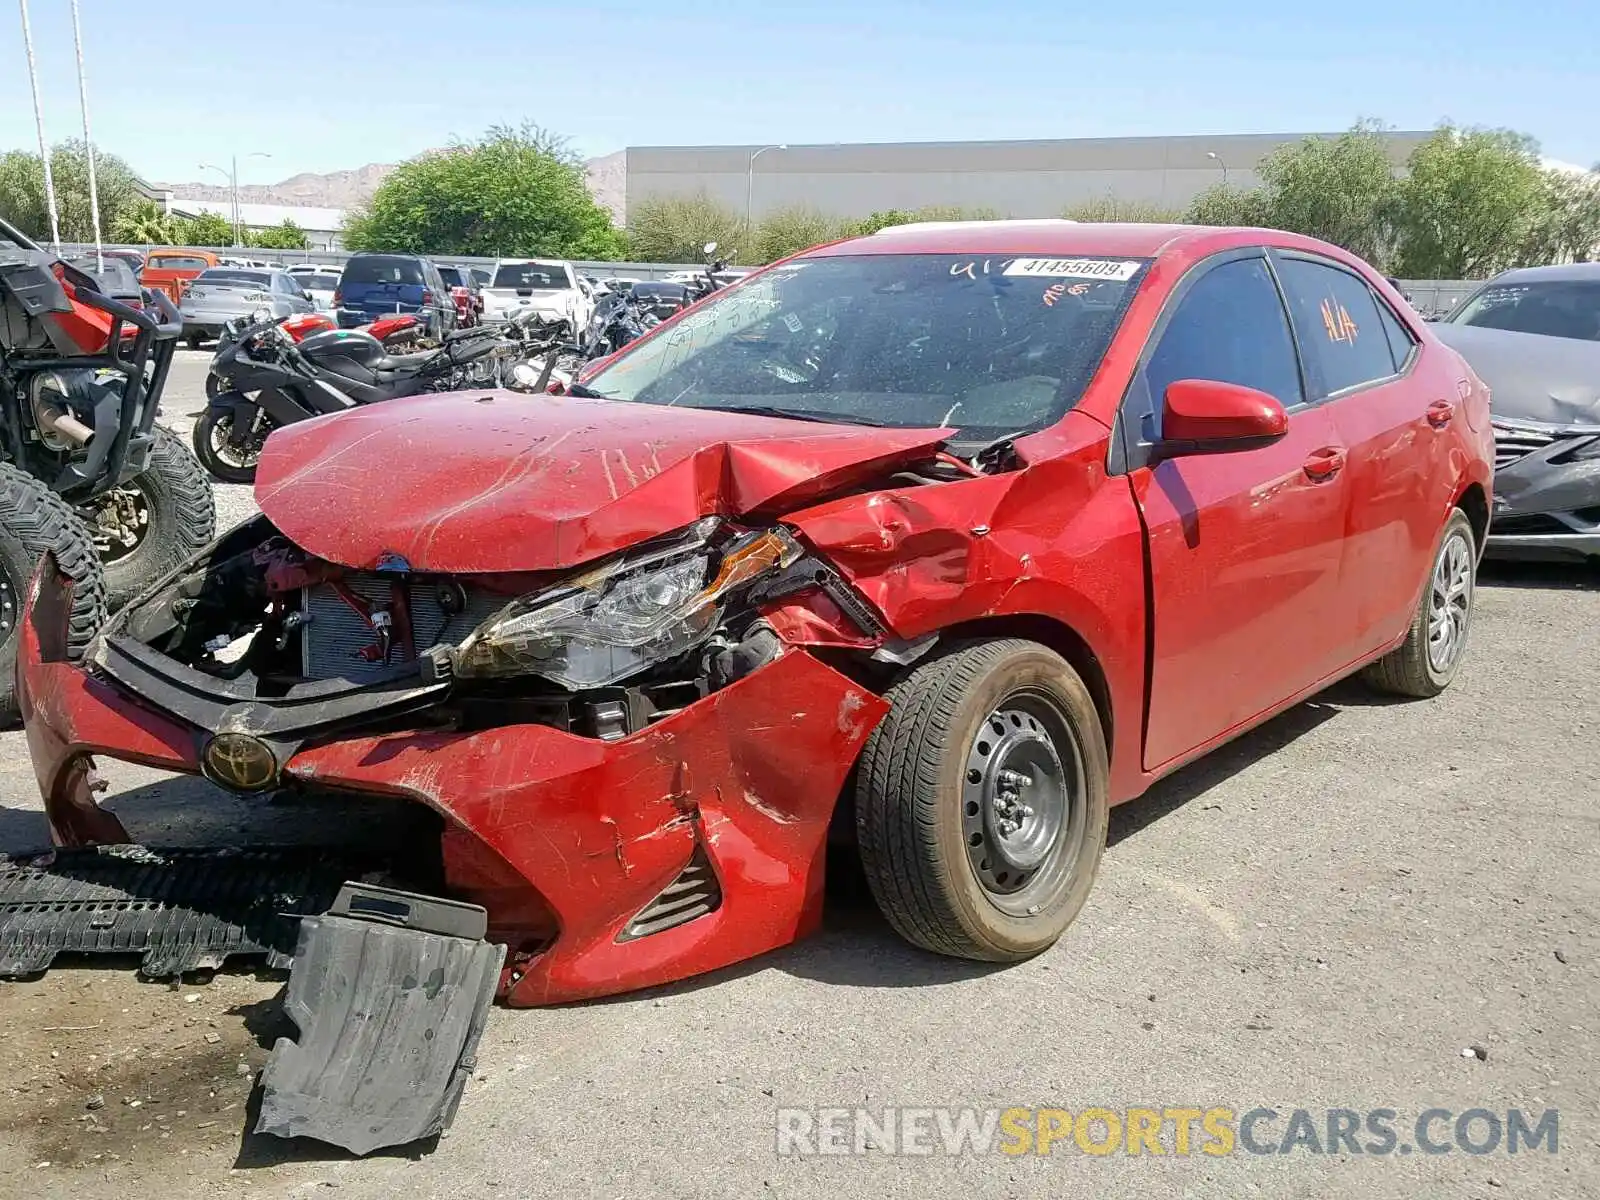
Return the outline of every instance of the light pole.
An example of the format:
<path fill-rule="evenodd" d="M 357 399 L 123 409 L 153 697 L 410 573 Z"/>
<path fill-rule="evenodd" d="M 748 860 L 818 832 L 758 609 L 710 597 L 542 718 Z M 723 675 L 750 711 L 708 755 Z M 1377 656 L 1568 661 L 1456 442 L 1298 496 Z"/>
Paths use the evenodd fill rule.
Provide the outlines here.
<path fill-rule="evenodd" d="M 60 232 L 50 150 L 46 142 L 38 80 L 27 0 L 19 0 L 22 32 L 25 46 L 41 161 L 52 244 L 56 253 L 60 254 Z"/>
<path fill-rule="evenodd" d="M 242 244 L 241 215 L 238 188 L 238 155 L 234 154 L 230 160 L 230 170 L 224 171 L 221 167 L 210 164 L 200 164 L 199 169 L 215 170 L 229 178 L 230 204 L 235 247 Z M 245 157 L 271 158 L 271 155 L 265 152 L 250 152 Z"/>
<path fill-rule="evenodd" d="M 105 268 L 102 244 L 102 233 L 97 189 L 96 166 L 90 123 L 79 6 L 79 0 L 72 0 L 71 9 L 77 62 L 81 110 L 87 168 L 88 184 L 93 232 L 95 241 L 97 270 L 103 272 Z"/>
<path fill-rule="evenodd" d="M 752 203 L 755 162 L 763 154 L 771 150 L 787 151 L 787 144 L 765 146 L 751 153 L 748 162 L 747 189 L 746 224 L 747 231 L 751 226 L 753 219 Z"/>
<path fill-rule="evenodd" d="M 1224 187 L 1228 187 L 1228 169 L 1227 165 L 1220 155 L 1213 151 L 1208 151 L 1206 157 L 1218 163 L 1222 173 L 1222 183 Z"/>

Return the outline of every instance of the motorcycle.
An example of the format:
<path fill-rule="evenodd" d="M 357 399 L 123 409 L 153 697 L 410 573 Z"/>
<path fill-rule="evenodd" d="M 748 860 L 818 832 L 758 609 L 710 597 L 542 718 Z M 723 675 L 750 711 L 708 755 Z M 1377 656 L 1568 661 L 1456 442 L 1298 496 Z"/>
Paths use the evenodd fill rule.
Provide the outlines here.
<path fill-rule="evenodd" d="M 274 320 L 265 318 L 233 333 L 215 357 L 212 370 L 219 387 L 194 427 L 194 453 L 213 476 L 228 483 L 252 483 L 266 438 L 277 428 L 322 415 L 397 397 L 475 387 L 501 387 L 519 373 L 530 391 L 539 378 L 525 361 L 532 347 L 519 326 L 510 337 L 504 331 L 480 326 L 451 332 L 437 348 L 402 356 L 390 356 L 379 339 L 359 330 L 328 330 L 297 339 Z"/>
<path fill-rule="evenodd" d="M 419 316 L 415 314 L 398 314 L 380 319 L 357 329 L 377 339 L 388 354 L 412 353 L 424 347 L 426 330 Z M 338 330 L 336 322 L 324 312 L 293 314 L 279 321 L 279 327 L 297 343 L 315 335 Z M 212 399 L 221 391 L 216 368 L 219 359 L 238 339 L 241 333 L 263 318 L 231 320 L 223 327 L 205 384 L 207 399 Z"/>

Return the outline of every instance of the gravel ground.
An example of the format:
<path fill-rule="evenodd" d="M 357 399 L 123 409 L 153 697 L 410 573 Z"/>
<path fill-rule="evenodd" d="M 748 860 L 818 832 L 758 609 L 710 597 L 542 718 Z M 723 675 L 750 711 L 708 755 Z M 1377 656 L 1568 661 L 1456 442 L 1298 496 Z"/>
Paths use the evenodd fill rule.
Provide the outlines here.
<path fill-rule="evenodd" d="M 245 1080 L 278 1030 L 277 980 L 232 973 L 191 991 L 141 983 L 106 968 L 56 969 L 37 982 L 0 985 L 0 1195 L 90 1197 L 338 1194 L 353 1197 L 878 1195 L 1181 1197 L 1526 1197 L 1544 1200 L 1600 1196 L 1600 960 L 1596 777 L 1600 772 L 1600 579 L 1587 570 L 1495 571 L 1483 582 L 1471 656 L 1454 688 L 1434 702 L 1385 704 L 1349 683 L 1300 706 L 1115 812 L 1101 879 L 1083 915 L 1057 948 L 1029 963 L 1003 970 L 937 959 L 903 946 L 859 897 L 838 894 L 820 936 L 747 965 L 672 989 L 553 1011 L 495 1011 L 456 1124 L 435 1149 L 354 1160 L 335 1152 L 242 1136 Z M 774 1137 L 779 1107 L 961 1106 L 1278 1108 L 1255 1140 L 1278 1143 L 1296 1107 L 1311 1110 L 1393 1108 L 1402 1145 L 1425 1108 L 1560 1111 L 1558 1153 L 1357 1153 L 1086 1155 L 1068 1137 L 1046 1155 L 780 1157 Z M 110 762 L 108 804 L 145 840 L 216 840 L 265 816 L 199 783 Z M 20 734 L 0 735 L 0 849 L 38 845 L 45 836 Z M 181 354 L 164 420 L 187 434 L 206 357 Z M 218 488 L 226 521 L 251 511 L 245 488 Z"/>

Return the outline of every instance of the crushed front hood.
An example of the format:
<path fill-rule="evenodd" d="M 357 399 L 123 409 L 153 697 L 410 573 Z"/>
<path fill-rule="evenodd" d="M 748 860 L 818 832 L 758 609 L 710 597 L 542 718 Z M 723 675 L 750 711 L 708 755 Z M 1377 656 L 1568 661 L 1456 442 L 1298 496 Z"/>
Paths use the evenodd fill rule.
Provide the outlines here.
<path fill-rule="evenodd" d="M 1492 416 L 1560 425 L 1600 425 L 1600 343 L 1485 327 L 1440 323 L 1429 326 L 1439 339 L 1460 353 L 1490 389 Z"/>
<path fill-rule="evenodd" d="M 951 431 L 828 425 L 704 410 L 493 391 L 421 396 L 389 401 L 286 427 L 271 436 L 259 463 L 255 493 L 261 509 L 280 531 L 312 554 L 349 566 L 368 569 L 397 558 L 414 570 L 447 573 L 538 571 L 571 567 L 710 516 L 781 510 L 816 500 L 927 455 Z"/>

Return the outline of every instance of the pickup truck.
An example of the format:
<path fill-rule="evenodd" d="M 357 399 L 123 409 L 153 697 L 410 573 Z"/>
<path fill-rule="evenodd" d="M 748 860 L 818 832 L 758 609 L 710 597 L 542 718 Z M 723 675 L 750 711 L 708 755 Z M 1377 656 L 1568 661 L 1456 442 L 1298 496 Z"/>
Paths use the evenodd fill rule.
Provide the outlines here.
<path fill-rule="evenodd" d="M 573 270 L 571 262 L 559 260 L 507 260 L 496 262 L 490 283 L 482 291 L 484 323 L 501 323 L 531 309 L 547 320 L 568 320 L 575 332 L 587 329 L 593 317 L 595 305 L 594 289 Z"/>
<path fill-rule="evenodd" d="M 174 304 L 180 304 L 188 283 L 206 270 L 219 265 L 218 255 L 206 250 L 161 248 L 149 251 L 141 276 L 141 283 L 144 288 L 163 291 Z"/>

